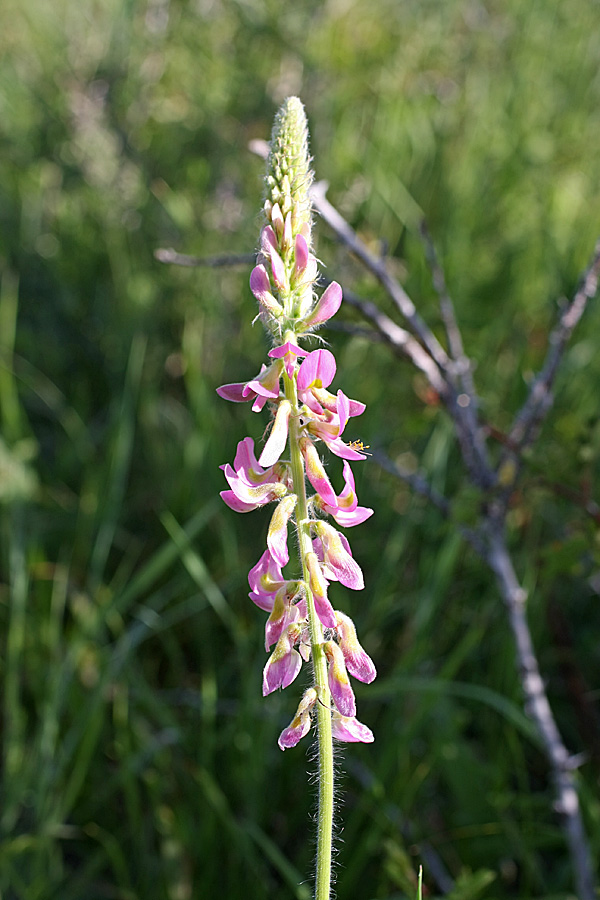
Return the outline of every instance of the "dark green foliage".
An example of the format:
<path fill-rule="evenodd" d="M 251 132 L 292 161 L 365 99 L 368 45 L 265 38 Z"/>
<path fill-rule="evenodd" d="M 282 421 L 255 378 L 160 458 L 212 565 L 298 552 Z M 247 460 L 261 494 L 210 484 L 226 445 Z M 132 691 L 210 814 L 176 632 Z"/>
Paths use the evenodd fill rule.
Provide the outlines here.
<path fill-rule="evenodd" d="M 249 139 L 269 137 L 274 110 L 285 94 L 299 93 L 308 111 L 317 178 L 330 180 L 330 197 L 374 248 L 383 241 L 395 270 L 433 328 L 440 317 L 416 226 L 424 213 L 441 255 L 484 403 L 483 416 L 500 439 L 542 358 L 561 295 L 571 295 L 600 230 L 600 9 L 586 0 L 551 0 L 547 3 L 386 0 L 281 4 L 273 0 L 98 2 L 4 0 L 0 14 L 0 424 L 2 765 L 0 831 L 0 892 L 5 900 L 68 900 L 309 897 L 314 799 L 303 748 L 281 754 L 275 739 L 296 708 L 298 689 L 261 699 L 263 617 L 247 599 L 246 573 L 263 551 L 266 511 L 238 517 L 217 499 L 225 485 L 219 469 L 247 433 L 259 440 L 268 420 L 217 398 L 214 387 L 258 372 L 266 347 L 248 286 L 249 267 L 194 270 L 160 266 L 152 254 L 161 245 L 200 255 L 252 251 L 258 242 L 263 163 L 246 151 Z M 440 894 L 427 854 L 433 850 L 454 882 L 452 900 L 483 897 L 567 898 L 573 883 L 544 757 L 522 707 L 511 637 L 492 578 L 439 513 L 369 462 L 355 468 L 360 501 L 377 512 L 352 538 L 368 586 L 362 595 L 332 588 L 333 603 L 349 610 L 381 677 L 358 694 L 361 716 L 377 734 L 374 746 L 346 746 L 340 754 L 338 900 L 414 898 L 420 861 L 428 894 Z M 582 800 L 595 858 L 600 858 L 600 711 L 598 518 L 587 502 L 598 497 L 600 355 L 597 351 L 600 311 L 596 300 L 574 336 L 557 383 L 556 405 L 527 461 L 509 516 L 519 575 L 531 593 L 529 616 L 555 715 L 571 752 L 583 752 Z M 424 470 L 468 525 L 480 501 L 463 483 L 456 444 L 444 414 L 409 366 L 360 336 L 329 330 L 348 394 L 369 404 L 354 436 Z M 388 307 L 377 288 L 319 226 L 317 247 L 331 277 Z M 329 469 L 339 489 L 342 469 L 334 459 Z M 338 321 L 358 324 L 350 309 Z"/>

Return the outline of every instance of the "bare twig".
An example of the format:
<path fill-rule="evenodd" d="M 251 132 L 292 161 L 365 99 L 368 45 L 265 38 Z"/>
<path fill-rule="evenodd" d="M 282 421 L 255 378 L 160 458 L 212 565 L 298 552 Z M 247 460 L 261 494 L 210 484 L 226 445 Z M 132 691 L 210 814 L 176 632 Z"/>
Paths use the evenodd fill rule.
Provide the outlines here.
<path fill-rule="evenodd" d="M 477 397 L 472 376 L 471 363 L 464 351 L 462 337 L 457 320 L 453 302 L 449 293 L 443 268 L 440 262 L 432 239 L 425 221 L 421 223 L 420 231 L 424 244 L 427 259 L 432 276 L 432 282 L 440 302 L 440 310 L 447 337 L 450 354 L 455 363 L 455 368 L 464 392 L 474 401 Z"/>
<path fill-rule="evenodd" d="M 159 248 L 154 251 L 154 256 L 157 261 L 167 264 L 172 264 L 184 267 L 227 267 L 250 264 L 255 261 L 256 254 L 227 254 L 216 256 L 202 258 L 179 253 L 171 248 Z"/>
<path fill-rule="evenodd" d="M 477 400 L 474 393 L 469 394 L 457 386 L 454 365 L 429 328 L 418 314 L 413 303 L 404 290 L 388 271 L 383 261 L 375 258 L 341 215 L 329 202 L 325 195 L 327 184 L 321 181 L 312 187 L 311 196 L 315 207 L 345 245 L 380 282 L 402 315 L 411 331 L 410 337 L 421 344 L 425 353 L 431 358 L 426 365 L 421 354 L 419 368 L 426 373 L 435 373 L 435 382 L 429 381 L 444 401 L 454 421 L 456 433 L 466 465 L 475 484 L 482 489 L 488 489 L 494 485 L 496 478 L 488 459 L 484 440 L 477 418 Z M 375 317 L 369 315 L 370 319 L 386 338 L 385 330 L 381 331 Z"/>
<path fill-rule="evenodd" d="M 517 648 L 521 683 L 525 698 L 526 711 L 536 724 L 550 764 L 557 798 L 555 808 L 563 820 L 573 866 L 578 895 L 583 900 L 592 900 L 595 896 L 591 858 L 587 839 L 581 815 L 573 771 L 576 766 L 567 751 L 555 721 L 540 672 L 526 616 L 526 605 L 527 593 L 519 584 L 507 549 L 502 524 L 502 528 L 492 528 L 489 537 L 488 562 L 494 573 L 507 610 L 511 627 Z"/>
<path fill-rule="evenodd" d="M 418 314 L 412 301 L 401 286 L 389 273 L 383 261 L 374 257 L 340 214 L 329 202 L 326 197 L 327 183 L 322 181 L 312 185 L 311 198 L 315 207 L 332 229 L 382 285 L 410 327 L 417 339 L 422 343 L 438 366 L 446 371 L 448 366 L 448 355 L 426 324 Z"/>
<path fill-rule="evenodd" d="M 466 530 L 458 524 L 461 534 L 468 540 L 491 569 L 506 607 L 515 644 L 517 661 L 527 712 L 537 727 L 555 786 L 557 810 L 561 816 L 580 900 L 595 900 L 592 864 L 573 774 L 574 758 L 569 755 L 553 716 L 539 668 L 526 615 L 526 593 L 518 582 L 506 542 L 506 491 L 482 503 L 476 531 Z M 351 228 L 325 198 L 326 186 L 317 185 L 313 197 L 317 209 L 351 251 L 378 279 L 405 319 L 409 331 L 401 329 L 399 339 L 402 350 L 426 374 L 432 364 L 448 389 L 438 392 L 452 417 L 468 475 L 473 484 L 486 490 L 495 485 L 476 411 L 477 401 L 468 366 L 461 374 L 452 370 L 454 364 L 416 312 L 413 302 L 389 274 L 383 262 L 374 259 Z M 600 269 L 600 241 L 583 283 L 552 334 L 546 362 L 534 384 L 506 442 L 510 454 L 535 438 L 535 427 L 550 406 L 551 387 L 566 345 L 590 298 L 595 295 Z M 450 501 L 436 493 L 422 476 L 404 472 L 380 454 L 376 455 L 380 464 L 429 500 L 447 518 L 452 518 Z M 440 269 L 434 264 L 434 280 L 441 294 L 450 350 L 453 357 L 465 359 L 459 330 Z M 354 304 L 391 344 L 394 323 L 382 315 L 372 303 L 363 300 Z M 405 351 L 412 338 L 418 340 L 427 358 L 427 369 L 420 365 Z M 455 378 L 457 373 L 464 392 L 459 395 Z"/>
<path fill-rule="evenodd" d="M 344 290 L 344 302 L 356 308 L 364 318 L 371 322 L 385 341 L 393 347 L 395 351 L 409 359 L 419 369 L 425 374 L 430 384 L 439 393 L 446 392 L 446 386 L 436 363 L 413 336 L 406 330 L 398 325 L 384 313 L 371 301 L 360 298 L 351 292 Z"/>
<path fill-rule="evenodd" d="M 417 493 L 425 498 L 440 511 L 444 518 L 452 522 L 463 538 L 469 543 L 482 559 L 487 559 L 487 549 L 484 543 L 476 531 L 463 525 L 455 519 L 451 504 L 448 499 L 437 491 L 422 474 L 411 472 L 394 462 L 384 453 L 379 450 L 374 450 L 372 454 L 376 462 L 385 470 L 408 485 Z"/>
<path fill-rule="evenodd" d="M 531 443 L 540 424 L 552 405 L 552 386 L 566 347 L 574 329 L 585 311 L 588 301 L 596 295 L 598 288 L 598 280 L 600 276 L 600 239 L 596 245 L 589 265 L 581 280 L 580 285 L 571 302 L 564 308 L 557 324 L 550 335 L 548 349 L 544 365 L 532 383 L 525 403 L 515 418 L 509 436 L 512 443 L 521 449 Z"/>

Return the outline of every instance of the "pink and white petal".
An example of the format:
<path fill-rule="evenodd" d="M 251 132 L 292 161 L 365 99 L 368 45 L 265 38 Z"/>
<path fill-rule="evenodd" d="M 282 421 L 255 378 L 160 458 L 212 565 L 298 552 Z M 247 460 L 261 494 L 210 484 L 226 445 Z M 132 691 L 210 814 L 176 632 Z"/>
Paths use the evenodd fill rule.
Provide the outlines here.
<path fill-rule="evenodd" d="M 340 741 L 349 742 L 355 742 L 372 743 L 374 740 L 373 732 L 365 725 L 361 723 L 354 717 L 346 717 L 335 711 L 332 717 L 332 733 L 334 738 Z"/>
<path fill-rule="evenodd" d="M 361 524 L 373 515 L 373 509 L 357 506 L 354 510 L 349 510 L 329 508 L 325 507 L 325 511 L 333 517 L 337 524 L 343 527 L 352 527 Z"/>
<path fill-rule="evenodd" d="M 271 267 L 274 283 L 280 288 L 287 288 L 287 277 L 284 263 L 278 252 L 273 251 L 270 257 Z"/>
<path fill-rule="evenodd" d="M 311 726 L 311 719 L 309 714 L 305 713 L 301 717 L 297 717 L 290 726 L 283 730 L 278 740 L 278 745 L 281 750 L 291 749 L 307 734 Z"/>
<path fill-rule="evenodd" d="M 293 648 L 287 656 L 269 665 L 269 660 L 263 674 L 263 697 L 279 688 L 284 689 L 292 683 L 299 673 L 302 665 L 302 659 L 299 653 Z"/>
<path fill-rule="evenodd" d="M 308 353 L 296 344 L 289 341 L 282 345 L 277 347 L 276 347 L 269 351 L 268 355 L 272 358 L 284 358 L 289 353 L 299 356 L 305 357 Z"/>
<path fill-rule="evenodd" d="M 277 252 L 278 246 L 277 238 L 273 229 L 271 226 L 266 226 L 261 230 L 260 241 L 260 247 L 263 254 L 270 256 L 273 251 Z"/>
<path fill-rule="evenodd" d="M 295 269 L 296 277 L 303 273 L 306 268 L 308 262 L 309 252 L 307 241 L 302 234 L 297 234 L 295 238 Z"/>
<path fill-rule="evenodd" d="M 251 591 L 248 595 L 251 600 L 262 610 L 267 612 L 271 612 L 275 595 L 273 594 L 269 594 L 259 593 L 255 591 Z"/>
<path fill-rule="evenodd" d="M 349 410 L 349 416 L 354 417 L 360 415 L 364 412 L 366 408 L 366 404 L 352 399 L 348 398 Z"/>
<path fill-rule="evenodd" d="M 309 552 L 306 556 L 306 561 L 309 574 L 309 586 L 312 593 L 316 611 L 320 621 L 325 627 L 332 628 L 337 628 L 337 622 L 336 615 L 327 596 L 327 581 L 324 575 L 319 561 L 317 555 L 313 552 Z"/>
<path fill-rule="evenodd" d="M 291 412 L 291 403 L 287 400 L 282 400 L 279 404 L 271 432 L 259 459 L 259 464 L 264 467 L 269 467 L 275 464 L 280 457 L 286 445 L 288 436 L 289 420 Z"/>
<path fill-rule="evenodd" d="M 340 285 L 336 282 L 332 282 L 325 290 L 313 311 L 305 322 L 305 327 L 312 327 L 323 323 L 335 315 L 339 309 L 342 302 L 342 290 Z"/>
<path fill-rule="evenodd" d="M 310 353 L 303 362 L 300 367 L 298 372 L 297 381 L 298 390 L 302 391 L 314 386 L 319 388 L 324 387 L 328 387 L 332 382 L 336 372 L 336 366 L 335 359 L 332 353 L 326 349 L 320 348 Z"/>
<path fill-rule="evenodd" d="M 240 500 L 232 490 L 220 491 L 220 495 L 223 500 L 232 510 L 243 513 L 255 510 L 259 506 L 256 503 L 252 504 L 246 503 Z"/>
<path fill-rule="evenodd" d="M 350 683 L 341 649 L 334 641 L 326 641 L 323 646 L 328 662 L 328 681 L 330 690 L 337 709 L 342 715 L 352 717 L 356 715 L 356 704 L 354 694 Z"/>
<path fill-rule="evenodd" d="M 340 390 L 338 390 L 337 397 L 337 412 L 339 419 L 339 426 L 338 437 L 342 435 L 349 418 L 349 398 Z"/>
<path fill-rule="evenodd" d="M 340 438 L 329 439 L 325 437 L 323 437 L 328 447 L 334 454 L 343 459 L 356 461 L 366 459 L 366 454 L 360 452 L 351 447 Z"/>
<path fill-rule="evenodd" d="M 260 301 L 263 295 L 271 292 L 271 283 L 265 266 L 261 264 L 252 269 L 249 281 L 251 290 L 255 297 Z"/>
<path fill-rule="evenodd" d="M 289 554 L 287 546 L 287 528 L 288 522 L 294 510 L 297 500 L 297 495 L 291 494 L 281 500 L 277 506 L 272 516 L 268 530 L 267 543 L 271 555 L 280 566 L 286 565 L 289 560 Z"/>
<path fill-rule="evenodd" d="M 247 383 L 246 387 L 243 392 L 253 392 L 262 397 L 269 399 L 276 399 L 279 395 L 279 382 L 283 366 L 280 361 L 277 361 L 267 368 L 264 364 L 261 367 L 261 371 L 256 378 Z"/>
<path fill-rule="evenodd" d="M 248 575 L 249 586 L 256 591 L 267 591 L 276 592 L 282 585 L 284 581 L 281 567 L 266 549 L 257 563 L 250 571 Z"/>
<path fill-rule="evenodd" d="M 337 500 L 336 495 L 327 475 L 315 445 L 307 438 L 302 438 L 300 442 L 300 446 L 305 462 L 306 474 L 312 486 L 326 503 L 337 506 Z"/>
<path fill-rule="evenodd" d="M 313 688 L 309 688 L 305 692 L 300 702 L 293 720 L 287 728 L 282 732 L 278 741 L 279 747 L 283 750 L 288 749 L 294 746 L 307 734 L 311 724 L 310 713 L 317 699 L 317 691 Z"/>
<path fill-rule="evenodd" d="M 232 383 L 230 384 L 226 384 L 216 388 L 216 393 L 222 398 L 232 402 L 246 402 L 251 398 L 244 393 L 246 387 L 246 383 Z"/>
<path fill-rule="evenodd" d="M 376 677 L 377 673 L 374 663 L 362 647 L 358 639 L 354 623 L 350 617 L 340 611 L 336 611 L 337 629 L 339 645 L 345 661 L 347 670 L 356 678 L 364 683 L 371 683 Z"/>

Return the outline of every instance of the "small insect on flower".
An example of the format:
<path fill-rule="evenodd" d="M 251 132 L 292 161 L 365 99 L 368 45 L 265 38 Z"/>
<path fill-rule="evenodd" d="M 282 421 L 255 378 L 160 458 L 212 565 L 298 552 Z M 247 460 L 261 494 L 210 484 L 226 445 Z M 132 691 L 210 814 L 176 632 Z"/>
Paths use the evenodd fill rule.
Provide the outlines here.
<path fill-rule="evenodd" d="M 348 443 L 348 447 L 353 450 L 363 453 L 367 456 L 371 456 L 373 455 L 367 452 L 371 445 L 364 445 L 361 440 L 353 440 Z"/>

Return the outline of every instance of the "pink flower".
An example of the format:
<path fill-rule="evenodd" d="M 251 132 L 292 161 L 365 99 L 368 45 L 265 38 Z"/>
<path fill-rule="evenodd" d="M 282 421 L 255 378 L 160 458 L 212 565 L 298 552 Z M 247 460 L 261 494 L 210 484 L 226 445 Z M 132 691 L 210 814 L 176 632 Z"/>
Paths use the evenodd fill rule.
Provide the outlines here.
<path fill-rule="evenodd" d="M 296 277 L 301 276 L 305 271 L 307 267 L 309 259 L 309 248 L 305 237 L 301 234 L 297 234 L 295 238 L 294 248 L 295 270 Z"/>
<path fill-rule="evenodd" d="M 297 501 L 297 496 L 294 494 L 289 494 L 280 501 L 273 514 L 270 523 L 267 536 L 267 546 L 272 556 L 277 563 L 282 566 L 286 565 L 289 560 L 289 554 L 287 546 L 287 524 L 295 508 Z"/>
<path fill-rule="evenodd" d="M 312 544 L 318 557 L 323 560 L 323 573 L 328 580 L 336 580 L 354 590 L 362 590 L 364 586 L 362 571 L 352 556 L 347 539 L 329 524 L 321 521 L 314 521 L 313 527 L 318 536 Z M 285 503 L 287 498 L 280 502 Z"/>
<path fill-rule="evenodd" d="M 340 389 L 335 397 L 327 389 L 333 380 L 336 370 L 335 359 L 329 350 L 319 349 L 309 354 L 298 369 L 297 382 L 299 396 L 310 412 L 303 413 L 309 432 L 324 441 L 335 454 L 346 459 L 364 459 L 365 455 L 341 441 L 341 436 L 350 417 L 359 415 L 365 410 L 365 405 L 357 401 L 350 400 Z"/>
<path fill-rule="evenodd" d="M 343 464 L 343 474 L 345 482 L 345 487 L 341 494 L 335 498 L 333 503 L 321 495 L 316 497 L 314 501 L 318 508 L 334 518 L 337 524 L 343 527 L 349 527 L 360 524 L 370 517 L 373 513 L 372 509 L 358 506 L 353 473 L 346 459 Z"/>
<path fill-rule="evenodd" d="M 370 743 L 374 741 L 374 736 L 371 730 L 365 725 L 361 723 L 354 717 L 347 717 L 334 710 L 332 718 L 332 729 L 333 737 L 340 741 L 349 742 L 359 742 Z"/>
<path fill-rule="evenodd" d="M 306 437 L 302 437 L 299 442 L 301 451 L 305 462 L 306 474 L 312 486 L 318 493 L 324 504 L 337 504 L 337 499 L 335 493 L 324 468 L 316 448 L 312 441 Z"/>
<path fill-rule="evenodd" d="M 255 297 L 264 309 L 269 313 L 278 318 L 282 315 L 283 309 L 281 305 L 276 299 L 271 292 L 271 284 L 265 266 L 261 264 L 255 267 L 252 271 L 250 277 L 250 287 Z"/>
<path fill-rule="evenodd" d="M 305 357 L 307 352 L 294 343 L 288 341 L 284 344 L 269 351 L 269 357 L 278 359 L 283 358 L 286 373 L 291 380 L 293 376 L 296 360 L 299 357 Z"/>
<path fill-rule="evenodd" d="M 309 584 L 313 597 L 317 614 L 320 620 L 325 627 L 332 628 L 337 628 L 337 621 L 335 613 L 327 596 L 327 582 L 323 574 L 317 557 L 314 552 L 309 552 L 306 556 L 306 562 L 309 573 Z"/>
<path fill-rule="evenodd" d="M 328 680 L 331 693 L 337 708 L 342 715 L 352 717 L 356 715 L 356 706 L 354 694 L 351 687 L 342 652 L 338 644 L 333 641 L 327 641 L 322 645 L 328 662 Z"/>
<path fill-rule="evenodd" d="M 249 596 L 258 607 L 268 612 L 272 610 L 276 596 L 280 589 L 286 586 L 280 566 L 267 549 L 262 555 L 258 562 L 249 572 L 248 579 L 251 590 Z"/>
<path fill-rule="evenodd" d="M 304 693 L 291 724 L 281 733 L 278 742 L 280 749 L 284 750 L 295 746 L 309 731 L 311 722 L 310 713 L 317 700 L 317 691 L 313 688 L 308 688 Z"/>
<path fill-rule="evenodd" d="M 302 658 L 294 646 L 301 636 L 303 628 L 295 623 L 291 623 L 281 635 L 274 650 L 266 664 L 263 671 L 263 697 L 280 687 L 284 689 L 296 679 L 302 664 Z"/>
<path fill-rule="evenodd" d="M 284 263 L 279 252 L 277 238 L 271 226 L 267 226 L 262 229 L 260 242 L 261 248 L 261 256 L 259 256 L 259 263 L 262 257 L 270 262 L 273 280 L 278 288 L 286 292 L 290 290 Z M 283 227 L 283 219 L 281 223 Z"/>
<path fill-rule="evenodd" d="M 245 383 L 239 383 L 225 384 L 215 390 L 219 396 L 232 402 L 246 402 L 254 399 L 252 408 L 254 412 L 261 411 L 268 399 L 277 399 L 279 395 L 279 382 L 284 364 L 278 360 L 267 368 L 263 363 L 260 373 L 253 379 Z"/>
<path fill-rule="evenodd" d="M 239 442 L 233 468 L 228 464 L 221 466 L 232 490 L 221 492 L 222 498 L 230 507 L 239 512 L 246 512 L 257 508 L 277 499 L 281 499 L 288 492 L 289 474 L 286 466 L 272 466 L 268 469 L 263 469 L 256 460 L 254 452 L 254 441 L 248 437 Z"/>
<path fill-rule="evenodd" d="M 291 412 L 291 403 L 287 400 L 283 398 L 279 403 L 271 432 L 269 437 L 261 454 L 259 462 L 264 466 L 269 466 L 274 464 L 278 460 L 286 446 L 288 436 L 289 420 Z"/>
<path fill-rule="evenodd" d="M 317 388 L 328 387 L 333 380 L 336 370 L 336 365 L 334 356 L 330 351 L 321 348 L 309 353 L 301 365 L 298 372 L 297 383 L 298 391 L 301 395 L 312 388 Z"/>
<path fill-rule="evenodd" d="M 347 670 L 358 680 L 364 683 L 370 683 L 376 678 L 377 672 L 372 660 L 364 650 L 358 640 L 355 626 L 351 618 L 336 610 L 337 630 L 339 645 L 345 661 Z"/>
<path fill-rule="evenodd" d="M 342 290 L 340 286 L 337 282 L 332 282 L 325 290 L 318 302 L 310 314 L 302 324 L 302 328 L 311 328 L 321 324 L 328 320 L 336 314 L 339 309 L 342 302 Z"/>
<path fill-rule="evenodd" d="M 306 603 L 303 599 L 294 605 L 293 601 L 298 593 L 297 583 L 289 582 L 279 590 L 275 598 L 272 610 L 265 627 L 265 649 L 269 650 L 272 645 L 278 641 L 285 628 L 294 623 L 306 620 Z"/>

